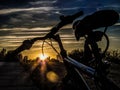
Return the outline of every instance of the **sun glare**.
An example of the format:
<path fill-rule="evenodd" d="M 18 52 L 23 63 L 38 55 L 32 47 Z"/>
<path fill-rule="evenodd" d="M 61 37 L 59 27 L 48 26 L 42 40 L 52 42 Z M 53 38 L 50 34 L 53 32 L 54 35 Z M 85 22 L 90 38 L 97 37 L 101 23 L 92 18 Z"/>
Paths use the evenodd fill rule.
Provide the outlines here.
<path fill-rule="evenodd" d="M 41 60 L 45 60 L 48 56 L 47 54 L 42 55 L 44 54 L 40 54 L 40 56 L 39 56 Z"/>

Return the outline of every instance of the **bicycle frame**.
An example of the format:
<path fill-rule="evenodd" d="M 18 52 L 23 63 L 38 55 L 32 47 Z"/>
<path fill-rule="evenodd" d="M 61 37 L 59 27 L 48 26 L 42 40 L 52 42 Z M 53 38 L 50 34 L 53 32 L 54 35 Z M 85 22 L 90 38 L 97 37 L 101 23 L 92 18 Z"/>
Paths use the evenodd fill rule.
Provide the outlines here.
<path fill-rule="evenodd" d="M 66 68 L 68 74 L 71 74 L 68 72 L 71 72 L 71 69 L 75 71 L 77 74 L 78 78 L 80 78 L 80 79 L 84 85 L 85 87 L 86 88 L 82 90 L 90 90 L 90 88 L 85 80 L 82 75 L 81 72 L 88 76 L 93 80 L 96 80 L 96 77 L 100 83 L 104 83 L 105 84 L 109 83 L 110 85 L 114 86 L 114 90 L 119 90 L 119 87 L 117 86 L 112 82 L 105 76 L 100 72 L 96 70 L 96 67 L 95 69 L 91 67 L 79 62 L 74 59 L 70 58 L 72 57 L 67 56 L 67 53 L 63 46 L 63 45 L 59 36 L 60 35 L 53 35 L 51 38 L 55 40 L 58 44 L 60 49 L 60 53 L 63 59 L 64 64 Z M 30 41 L 43 40 L 47 39 L 47 37 L 46 37 L 37 37 L 39 38 L 35 38 Z M 107 89 L 109 86 L 108 84 Z M 103 79 L 103 80 L 100 79 L 104 78 Z M 108 83 L 105 83 L 106 82 Z"/>
<path fill-rule="evenodd" d="M 74 69 L 78 74 L 81 79 L 86 87 L 86 90 L 90 90 L 90 88 L 84 79 L 79 71 L 79 70 L 83 72 L 89 76 L 92 77 L 94 77 L 95 71 L 95 69 L 94 69 L 79 62 L 74 59 L 70 58 L 72 57 L 67 56 L 66 50 L 64 48 L 60 38 L 59 35 L 55 35 L 57 36 L 54 36 L 55 41 L 57 41 L 60 49 L 61 55 L 63 59 L 65 66 L 67 70 L 67 72 L 68 72 L 72 71 L 70 70 L 71 66 L 69 69 L 69 64 L 72 65 L 72 69 L 73 67 Z"/>
<path fill-rule="evenodd" d="M 68 56 L 67 57 L 67 53 L 63 46 L 63 45 L 59 36 L 60 35 L 54 35 L 51 30 L 50 34 L 49 32 L 45 37 L 40 37 L 32 39 L 31 42 L 34 42 L 38 40 L 44 40 L 50 38 L 54 39 L 58 44 L 60 49 L 60 53 L 63 59 L 64 64 L 69 75 L 69 71 L 70 72 L 72 71 L 68 69 L 73 69 L 73 71 L 78 72 L 76 73 L 80 76 L 79 77 L 82 81 L 83 84 L 84 82 L 85 89 L 83 90 L 90 90 L 90 88 L 83 77 L 82 78 L 81 72 L 85 74 L 91 78 L 95 80 L 96 77 L 100 76 L 101 77 L 106 77 L 104 76 L 105 75 L 101 76 L 102 74 L 101 73 L 103 72 L 100 72 L 97 70 L 91 67 L 79 62 L 74 59 L 73 59 Z M 99 60 L 103 59 L 101 58 L 97 59 Z M 97 76 L 98 72 L 100 75 Z M 54 28 L 53 26 L 52 31 Z M 60 28 L 55 27 L 58 29 Z"/>
<path fill-rule="evenodd" d="M 108 79 L 104 73 L 105 72 L 101 72 L 101 69 L 99 72 L 99 68 L 100 68 L 103 66 L 99 65 L 101 66 L 98 68 L 95 68 L 95 69 L 91 67 L 79 62 L 72 58 L 68 56 L 67 57 L 67 53 L 63 46 L 63 45 L 59 36 L 60 35 L 55 35 L 57 36 L 53 36 L 53 39 L 57 42 L 58 42 L 59 47 L 60 49 L 60 53 L 63 59 L 66 69 L 69 75 L 69 72 L 71 72 L 71 69 L 74 69 L 75 73 L 76 71 L 79 77 L 81 81 L 82 79 L 82 83 L 84 83 L 83 86 L 84 84 L 85 88 L 84 90 L 90 90 L 90 88 L 85 80 L 82 75 L 81 72 L 85 74 L 91 78 L 92 79 L 96 81 L 97 78 L 99 80 L 97 81 L 103 84 L 107 84 L 105 85 L 106 87 L 103 86 L 101 89 L 105 89 L 105 90 L 107 89 L 114 90 L 120 90 L 120 88 L 113 82 L 109 79 Z M 109 87 L 110 84 L 112 87 L 111 89 Z M 100 65 L 101 63 L 101 62 L 99 63 Z"/>
<path fill-rule="evenodd" d="M 90 90 L 90 88 L 83 77 L 80 72 L 81 71 L 88 75 L 89 77 L 89 75 L 93 77 L 94 77 L 95 69 L 92 68 L 85 65 L 81 63 L 76 61 L 76 60 L 73 59 L 68 56 L 69 57 L 63 59 L 66 60 L 66 61 L 74 66 L 74 70 L 78 73 L 79 77 L 81 78 L 84 83 L 84 84 L 88 90 Z M 80 71 L 79 72 L 79 70 L 80 70 Z"/>
<path fill-rule="evenodd" d="M 65 60 L 71 64 L 75 67 L 79 69 L 85 73 L 91 76 L 94 76 L 95 72 L 95 69 L 92 68 L 81 63 L 77 61 L 76 60 L 71 58 L 72 57 L 66 56 L 68 57 L 63 59 Z"/>
<path fill-rule="evenodd" d="M 79 62 L 75 60 L 68 56 L 67 57 L 66 50 L 64 48 L 60 38 L 59 35 L 56 35 L 54 38 L 58 43 L 61 53 L 61 57 L 62 56 L 64 60 L 63 61 L 65 60 L 66 61 L 73 65 L 75 67 L 80 69 L 84 72 L 88 73 L 89 75 L 93 76 L 95 72 L 95 69 L 94 69 Z M 57 39 L 56 40 L 56 38 L 57 38 Z"/>
<path fill-rule="evenodd" d="M 81 78 L 83 84 L 84 82 L 85 88 L 84 90 L 90 90 L 90 88 L 83 77 L 81 73 L 81 72 L 85 74 L 91 78 L 96 81 L 97 78 L 99 80 L 97 81 L 103 84 L 105 84 L 106 87 L 103 86 L 101 89 L 105 89 L 106 90 L 107 89 L 114 90 L 120 90 L 120 88 L 113 82 L 109 79 L 108 79 L 104 73 L 104 72 L 99 71 L 99 68 L 101 69 L 101 67 L 103 66 L 101 66 L 98 68 L 95 68 L 95 69 L 91 67 L 79 62 L 74 59 L 70 58 L 72 57 L 67 56 L 67 53 L 63 46 L 63 45 L 59 36 L 60 35 L 57 35 L 52 38 L 56 41 L 57 41 L 60 49 L 60 53 L 63 59 L 66 69 L 69 75 L 69 72 L 71 72 L 71 68 L 75 70 L 79 76 L 79 78 Z M 111 89 L 109 87 L 110 84 L 112 87 Z M 101 64 L 101 63 L 102 62 L 98 63 Z"/>

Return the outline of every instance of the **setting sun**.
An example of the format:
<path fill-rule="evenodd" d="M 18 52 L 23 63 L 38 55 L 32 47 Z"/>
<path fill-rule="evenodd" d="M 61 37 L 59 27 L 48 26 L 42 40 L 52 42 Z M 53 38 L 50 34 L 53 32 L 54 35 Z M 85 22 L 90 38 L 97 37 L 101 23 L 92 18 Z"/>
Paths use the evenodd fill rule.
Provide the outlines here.
<path fill-rule="evenodd" d="M 48 56 L 47 54 L 42 55 L 44 54 L 40 54 L 39 56 L 41 60 L 45 60 Z"/>

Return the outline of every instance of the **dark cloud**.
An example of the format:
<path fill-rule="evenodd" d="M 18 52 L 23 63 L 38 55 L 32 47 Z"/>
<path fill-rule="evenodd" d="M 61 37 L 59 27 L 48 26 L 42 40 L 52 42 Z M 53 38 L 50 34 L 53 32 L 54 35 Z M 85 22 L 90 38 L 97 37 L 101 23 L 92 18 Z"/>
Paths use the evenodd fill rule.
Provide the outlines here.
<path fill-rule="evenodd" d="M 15 8 L 20 7 L 28 7 L 29 5 L 27 4 L 31 1 L 36 1 L 34 0 L 0 0 L 0 9 L 7 8 L 12 8 L 17 7 Z"/>
<path fill-rule="evenodd" d="M 17 27 L 41 27 L 46 26 L 44 27 L 54 25 L 58 22 L 59 22 L 58 17 L 60 16 L 53 14 L 48 13 L 50 12 L 42 13 L 37 13 L 33 12 L 29 13 L 25 12 L 18 12 L 16 13 L 7 14 L 3 15 L 0 15 L 0 27 L 3 28 L 8 28 L 12 27 L 10 28 Z"/>
<path fill-rule="evenodd" d="M 118 0 L 109 0 L 109 3 L 108 0 L 104 1 L 104 0 L 93 1 L 93 0 L 59 0 L 21 0 L 0 0 L 0 7 L 5 6 L 9 8 L 5 10 L 4 9 L 6 8 L 0 9 L 3 10 L 0 14 L 0 27 L 33 27 L 37 27 L 51 25 L 55 25 L 58 21 L 59 23 L 59 16 L 60 14 L 69 15 L 77 12 L 81 10 L 84 11 L 85 14 L 83 15 L 89 15 L 87 14 L 92 13 L 96 11 L 96 10 L 103 9 L 114 9 L 120 12 L 120 6 L 118 5 L 120 1 Z"/>
<path fill-rule="evenodd" d="M 30 12 L 29 13 L 27 12 L 21 11 L 23 12 L 17 12 L 8 14 L 4 14 L 0 15 L 0 28 L 7 28 L 22 27 L 30 27 L 28 28 L 37 27 L 50 26 L 56 24 L 56 22 L 60 22 L 56 20 L 58 20 L 58 15 L 50 14 L 49 13 L 49 12 L 44 13 L 40 13 Z"/>
<path fill-rule="evenodd" d="M 55 7 L 51 5 L 53 4 L 52 3 L 48 5 L 48 3 L 53 1 L 54 0 L 49 0 L 45 1 L 41 0 L 23 0 L 25 1 L 17 0 L 0 0 L 0 9 L 1 7 L 0 16 L 0 28 L 4 28 L 9 27 L 7 28 L 18 27 L 37 27 L 42 25 L 43 26 L 50 24 L 51 26 L 55 21 L 53 20 L 57 19 L 58 15 L 51 10 L 48 9 L 53 8 Z M 44 4 L 44 5 L 41 4 L 45 3 Z"/>
<path fill-rule="evenodd" d="M 5 26 L 6 28 L 6 25 L 10 27 L 12 26 L 8 24 L 10 24 L 9 20 L 13 17 L 16 17 L 17 14 L 6 14 L 4 15 L 0 15 L 0 27 L 4 27 Z M 13 27 L 15 26 L 13 25 L 12 25 Z"/>
<path fill-rule="evenodd" d="M 6 8 L 15 8 L 13 7 L 17 8 L 22 7 L 20 8 L 25 7 L 29 7 L 34 6 L 35 7 L 45 5 L 43 6 L 47 5 L 45 6 L 49 5 L 49 3 L 45 4 L 46 3 L 40 3 L 38 2 L 43 2 L 43 0 L 0 0 L 0 7 L 1 9 Z M 49 2 L 47 1 L 51 2 L 54 0 L 44 0 L 44 2 L 46 1 Z"/>
<path fill-rule="evenodd" d="M 0 5 L 3 5 L 12 4 L 10 5 L 15 4 L 25 4 L 31 1 L 37 1 L 35 0 L 0 0 Z"/>

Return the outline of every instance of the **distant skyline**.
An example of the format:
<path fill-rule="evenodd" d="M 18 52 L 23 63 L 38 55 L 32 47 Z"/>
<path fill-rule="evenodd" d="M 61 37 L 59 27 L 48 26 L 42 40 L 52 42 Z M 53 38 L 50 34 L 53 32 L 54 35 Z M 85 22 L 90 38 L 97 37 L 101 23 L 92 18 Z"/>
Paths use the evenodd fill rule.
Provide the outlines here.
<path fill-rule="evenodd" d="M 73 14 L 79 11 L 83 11 L 84 13 L 85 14 L 78 19 L 81 19 L 85 17 L 85 16 L 93 13 L 96 11 L 104 9 L 111 9 L 116 10 L 119 14 L 120 16 L 120 0 L 0 0 L 0 47 L 0 51 L 2 48 L 6 48 L 8 50 L 13 50 L 19 46 L 23 41 L 23 40 L 30 39 L 31 39 L 35 37 L 43 36 L 48 33 L 51 28 L 57 24 L 60 20 L 59 21 L 59 16 L 65 14 L 63 15 L 68 15 Z M 72 49 L 79 48 L 83 48 L 84 40 L 80 40 L 79 42 L 76 41 L 74 37 L 74 31 L 72 28 L 72 24 L 66 26 L 61 30 L 59 32 L 61 36 L 62 40 L 66 50 L 71 51 Z M 110 26 L 108 29 L 107 33 L 110 39 L 110 49 L 119 49 L 120 47 L 120 19 L 114 26 Z M 41 46 L 42 41 L 39 41 L 35 43 L 31 49 L 23 52 L 24 55 L 28 55 L 31 58 L 37 57 L 41 52 Z M 48 45 L 45 45 L 45 53 L 46 53 L 51 56 L 53 56 L 54 51 L 51 52 L 51 47 L 48 47 Z M 54 45 L 57 49 L 56 43 Z M 100 30 L 103 30 L 103 28 L 100 28 Z"/>

